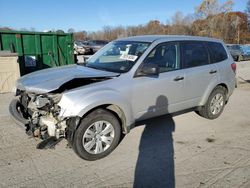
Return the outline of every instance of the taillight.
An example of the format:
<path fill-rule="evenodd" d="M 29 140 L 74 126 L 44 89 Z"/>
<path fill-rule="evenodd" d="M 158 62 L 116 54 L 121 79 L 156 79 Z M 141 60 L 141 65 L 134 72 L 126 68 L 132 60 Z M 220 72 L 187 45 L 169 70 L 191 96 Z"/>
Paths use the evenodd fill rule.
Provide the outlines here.
<path fill-rule="evenodd" d="M 236 72 L 236 63 L 232 63 L 231 66 L 232 69 L 235 74 Z"/>

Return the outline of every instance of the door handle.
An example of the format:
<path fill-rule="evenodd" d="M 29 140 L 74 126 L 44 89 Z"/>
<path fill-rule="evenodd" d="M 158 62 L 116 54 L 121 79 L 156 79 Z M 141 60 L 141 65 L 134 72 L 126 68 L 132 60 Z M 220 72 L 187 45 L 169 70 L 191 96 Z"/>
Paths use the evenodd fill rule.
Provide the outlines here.
<path fill-rule="evenodd" d="M 184 77 L 180 76 L 176 76 L 178 77 L 174 78 L 174 81 L 177 81 L 184 80 Z"/>
<path fill-rule="evenodd" d="M 212 70 L 208 73 L 213 74 L 217 73 L 217 70 Z"/>

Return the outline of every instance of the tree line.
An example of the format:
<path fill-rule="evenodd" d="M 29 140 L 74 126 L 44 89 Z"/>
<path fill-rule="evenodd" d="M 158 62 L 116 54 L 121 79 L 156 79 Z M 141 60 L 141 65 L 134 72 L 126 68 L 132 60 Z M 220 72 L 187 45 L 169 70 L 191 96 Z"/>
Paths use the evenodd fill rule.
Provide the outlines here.
<path fill-rule="evenodd" d="M 101 30 L 92 32 L 82 31 L 75 32 L 73 28 L 68 29 L 68 32 L 73 33 L 74 40 L 104 40 L 111 41 L 118 38 L 133 36 L 138 35 L 186 35 L 203 36 L 217 38 L 222 39 L 224 42 L 234 44 L 234 43 L 245 44 L 250 44 L 250 0 L 247 1 L 246 7 L 244 12 L 233 12 L 232 9 L 234 4 L 234 0 L 227 0 L 223 3 L 221 3 L 217 0 L 202 0 L 200 5 L 196 7 L 194 13 L 187 15 L 183 15 L 182 12 L 176 12 L 168 23 L 162 23 L 158 20 L 152 20 L 145 24 L 141 24 L 136 26 L 118 26 L 114 27 L 108 26 L 104 26 Z M 55 32 L 61 33 L 65 31 L 59 30 L 52 30 Z M 7 27 L 2 27 L 1 29 L 8 30 L 12 29 Z M 35 31 L 35 29 L 31 27 L 30 31 Z M 29 30 L 25 28 L 21 30 Z"/>
<path fill-rule="evenodd" d="M 140 35 L 160 34 L 165 35 L 188 35 L 203 36 L 217 38 L 221 39 L 227 43 L 242 43 L 240 44 L 250 43 L 249 21 L 250 17 L 250 0 L 247 3 L 245 12 L 232 12 L 232 8 L 234 4 L 233 0 L 227 0 L 221 4 L 216 0 L 203 0 L 199 6 L 195 8 L 194 14 L 184 16 L 181 12 L 176 12 L 173 16 L 170 23 L 164 24 L 157 20 L 150 20 L 147 24 L 134 26 L 126 26 L 128 27 L 120 26 L 114 27 L 108 26 L 104 26 L 102 30 L 93 32 L 88 32 L 84 31 L 78 32 L 74 32 L 74 40 L 86 40 L 90 39 L 97 40 L 106 40 L 110 41 L 119 38 Z"/>

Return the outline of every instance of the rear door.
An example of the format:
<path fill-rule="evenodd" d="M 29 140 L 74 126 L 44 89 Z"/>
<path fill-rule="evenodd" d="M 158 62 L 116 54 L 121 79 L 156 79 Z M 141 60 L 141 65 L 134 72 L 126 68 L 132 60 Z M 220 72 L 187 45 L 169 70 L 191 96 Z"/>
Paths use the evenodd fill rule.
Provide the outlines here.
<path fill-rule="evenodd" d="M 217 74 L 217 68 L 215 64 L 211 64 L 211 59 L 209 53 L 208 48 L 205 42 L 199 41 L 185 41 L 181 43 L 181 48 L 182 66 L 185 71 L 185 108 L 193 107 L 198 105 L 210 84 L 216 83 L 218 79 Z"/>

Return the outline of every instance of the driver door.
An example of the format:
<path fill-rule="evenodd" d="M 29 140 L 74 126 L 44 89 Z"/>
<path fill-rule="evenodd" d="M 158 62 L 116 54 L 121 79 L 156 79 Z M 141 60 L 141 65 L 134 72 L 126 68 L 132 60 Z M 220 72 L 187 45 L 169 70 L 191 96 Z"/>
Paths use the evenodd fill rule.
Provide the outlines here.
<path fill-rule="evenodd" d="M 178 42 L 168 42 L 157 45 L 149 54 L 145 59 L 143 63 L 157 64 L 159 68 L 160 72 L 158 76 L 144 76 L 136 77 L 135 75 L 132 85 L 132 103 L 135 117 L 137 120 L 141 120 L 173 112 L 180 110 L 182 102 L 184 98 L 183 95 L 184 81 L 185 75 L 184 71 L 180 67 L 180 50 Z"/>

